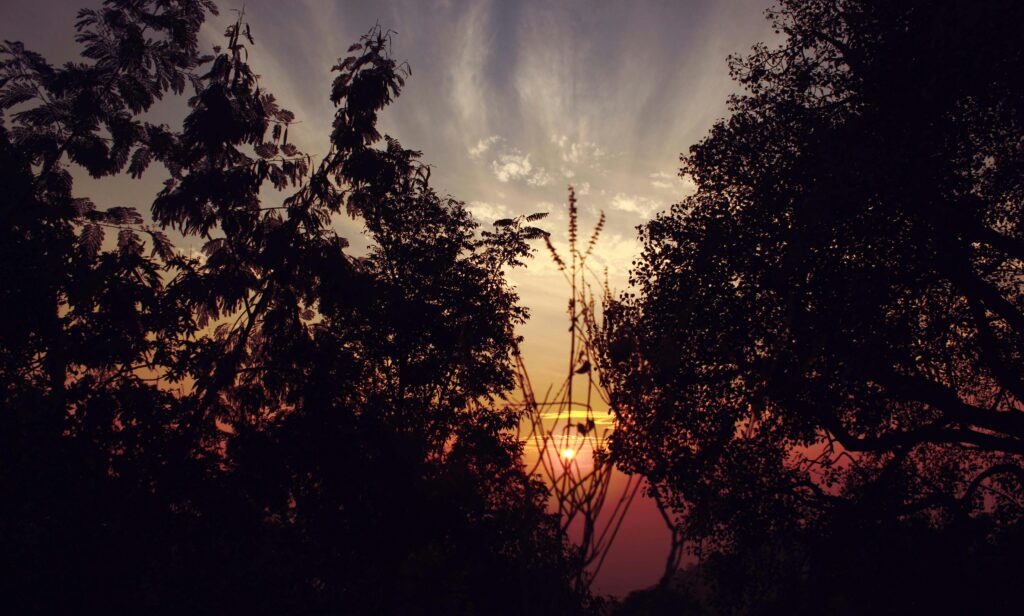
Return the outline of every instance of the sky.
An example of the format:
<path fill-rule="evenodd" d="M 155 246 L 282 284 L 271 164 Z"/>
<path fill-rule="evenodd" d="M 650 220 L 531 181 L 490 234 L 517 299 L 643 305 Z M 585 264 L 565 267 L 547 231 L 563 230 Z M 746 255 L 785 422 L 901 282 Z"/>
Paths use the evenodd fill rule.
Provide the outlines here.
<path fill-rule="evenodd" d="M 407 147 L 423 151 L 436 190 L 463 200 L 482 224 L 521 214 L 549 212 L 542 225 L 565 254 L 567 186 L 576 186 L 583 233 L 588 233 L 602 210 L 608 219 L 591 263 L 598 272 L 606 268 L 613 290 L 626 290 L 630 265 L 637 252 L 636 227 L 694 190 L 691 182 L 678 176 L 679 156 L 727 114 L 726 99 L 737 87 L 728 77 L 727 56 L 775 38 L 763 14 L 769 0 L 523 1 L 388 0 L 360 2 L 321 0 L 245 0 L 245 11 L 256 41 L 249 57 L 260 83 L 299 119 L 289 138 L 313 157 L 326 152 L 333 109 L 328 97 L 332 66 L 349 46 L 376 24 L 394 31 L 393 56 L 408 62 L 413 72 L 401 97 L 381 115 L 381 129 Z M 568 340 L 567 287 L 542 245 L 539 251 L 528 268 L 510 274 L 532 318 L 520 331 L 525 336 L 524 355 L 537 391 L 564 379 Z M 641 501 L 630 512 L 594 588 L 599 592 L 620 594 L 656 583 L 668 549 L 668 535 L 651 501 Z M 0 5 L 0 39 L 20 40 L 55 63 L 75 57 L 72 26 L 75 10 L 99 0 L 7 0 Z M 84 177 L 77 185 L 102 206 L 135 205 L 145 213 L 163 178 L 155 171 L 137 182 L 125 179 L 93 185 Z M 243 3 L 220 0 L 221 13 L 202 31 L 205 47 L 223 44 L 223 30 Z M 355 222 L 341 217 L 335 223 L 357 251 L 366 244 Z M 170 118 L 182 112 L 174 103 L 153 112 Z"/>

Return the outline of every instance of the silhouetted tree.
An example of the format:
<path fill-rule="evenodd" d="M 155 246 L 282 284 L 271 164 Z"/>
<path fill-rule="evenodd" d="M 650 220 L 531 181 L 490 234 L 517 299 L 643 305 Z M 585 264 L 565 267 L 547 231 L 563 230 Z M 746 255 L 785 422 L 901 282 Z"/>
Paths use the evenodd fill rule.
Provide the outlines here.
<path fill-rule="evenodd" d="M 853 549 L 835 520 L 857 518 L 918 520 L 946 529 L 967 517 L 1013 525 L 1020 515 L 1024 418 L 1021 351 L 1024 340 L 1024 245 L 1023 54 L 1018 43 L 1023 6 L 1014 2 L 872 2 L 856 0 L 782 1 L 769 17 L 785 39 L 779 47 L 756 46 L 750 56 L 731 59 L 732 75 L 747 91 L 730 99 L 731 113 L 681 160 L 699 190 L 641 229 L 644 250 L 631 277 L 639 293 L 612 305 L 605 345 L 609 389 L 621 416 L 612 449 L 632 469 L 646 474 L 684 520 L 687 537 L 706 552 L 742 545 L 750 550 L 778 538 L 766 562 L 788 557 L 819 528 L 828 528 L 834 550 Z"/>
<path fill-rule="evenodd" d="M 502 273 L 531 254 L 527 241 L 544 235 L 521 218 L 481 234 L 461 202 L 435 194 L 419 154 L 376 132 L 377 113 L 399 94 L 409 69 L 390 58 L 390 33 L 374 28 L 337 66 L 330 99 L 338 107 L 326 156 L 316 164 L 287 140 L 293 116 L 262 88 L 245 60 L 252 35 L 241 17 L 226 31 L 227 45 L 200 57 L 195 38 L 211 2 L 109 0 L 100 11 L 81 11 L 77 27 L 86 62 L 53 67 L 15 42 L 0 48 L 0 101 L 12 124 L 0 127 L 3 196 L 2 346 L 3 427 L 1 532 L 6 600 L 26 608 L 106 607 L 118 610 L 391 613 L 569 613 L 580 609 L 583 598 L 569 588 L 570 570 L 557 520 L 544 513 L 544 491 L 520 467 L 521 445 L 508 435 L 519 415 L 494 408 L 493 398 L 511 386 L 515 328 L 527 315 Z M 152 205 L 152 225 L 130 207 L 100 209 L 72 192 L 71 164 L 99 178 L 126 171 L 139 177 L 155 162 L 170 174 Z M 181 131 L 138 119 L 166 92 L 181 93 L 193 89 Z M 365 257 L 351 257 L 330 222 L 344 213 L 361 219 L 373 244 Z M 164 229 L 205 241 L 201 257 L 177 254 Z M 282 195 L 279 204 L 264 205 L 267 194 Z M 116 245 L 104 239 L 106 230 L 117 230 Z"/>
<path fill-rule="evenodd" d="M 132 600 L 114 589 L 136 585 L 141 576 L 157 577 L 146 565 L 159 558 L 160 546 L 144 555 L 148 536 L 164 534 L 173 514 L 149 497 L 149 490 L 173 464 L 172 482 L 195 483 L 206 465 L 192 456 L 197 436 L 195 427 L 184 422 L 180 404 L 169 391 L 153 386 L 146 373 L 165 350 L 163 341 L 183 334 L 175 307 L 163 301 L 162 265 L 172 257 L 167 238 L 157 230 L 143 228 L 141 215 L 123 206 L 100 211 L 87 199 L 72 195 L 71 164 L 99 178 L 125 169 L 133 151 L 159 129 L 136 119 L 165 94 L 183 92 L 202 58 L 198 55 L 196 38 L 209 2 L 112 2 L 99 11 L 80 11 L 77 31 L 87 62 L 54 67 L 18 43 L 4 43 L 0 65 L 0 106 L 14 123 L 0 127 L 0 153 L 3 175 L 0 306 L 0 376 L 3 394 L 2 457 L 3 514 L 1 518 L 5 602 L 26 606 L 89 604 L 130 606 Z M 149 231 L 155 255 L 147 256 L 136 232 Z M 117 244 L 103 251 L 104 231 L 117 231 Z"/>

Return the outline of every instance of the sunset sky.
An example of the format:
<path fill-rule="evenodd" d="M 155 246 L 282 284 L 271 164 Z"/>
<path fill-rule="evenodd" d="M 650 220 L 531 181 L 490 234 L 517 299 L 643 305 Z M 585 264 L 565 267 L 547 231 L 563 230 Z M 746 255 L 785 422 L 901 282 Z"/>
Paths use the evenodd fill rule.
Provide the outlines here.
<path fill-rule="evenodd" d="M 636 227 L 693 189 L 677 175 L 679 154 L 701 138 L 726 111 L 726 97 L 736 89 L 728 75 L 726 57 L 774 37 L 763 14 L 769 0 L 690 0 L 647 2 L 465 2 L 447 1 L 363 2 L 246 0 L 245 7 L 256 41 L 249 60 L 265 86 L 300 119 L 290 138 L 314 157 L 325 152 L 333 108 L 327 97 L 333 65 L 349 45 L 376 23 L 395 31 L 393 55 L 410 63 L 413 72 L 402 97 L 383 114 L 382 129 L 409 147 L 423 151 L 436 189 L 464 201 L 482 223 L 529 212 L 551 212 L 545 224 L 557 246 L 564 246 L 566 187 L 576 186 L 584 232 L 588 232 L 602 209 L 608 219 L 594 264 L 608 269 L 613 288 L 623 291 L 636 249 Z M 524 302 L 532 311 L 532 320 L 524 329 L 526 358 L 537 390 L 562 379 L 568 334 L 564 315 L 568 291 L 543 249 L 528 269 L 512 275 Z M 650 503 L 641 503 L 627 521 L 594 590 L 619 594 L 657 582 L 667 549 L 667 533 Z M 98 3 L 87 0 L 9 0 L 0 5 L 0 38 L 21 41 L 56 62 L 74 58 L 72 19 L 77 8 Z M 163 178 L 155 168 L 142 180 L 103 181 L 103 191 L 89 194 L 101 205 L 133 205 L 146 212 Z M 204 31 L 206 47 L 223 44 L 222 31 L 242 2 L 217 2 L 222 12 Z M 365 243 L 354 221 L 338 219 L 338 227 L 358 251 Z M 158 108 L 156 116 L 181 117 L 181 102 Z M 99 188 L 83 179 L 81 189 Z"/>

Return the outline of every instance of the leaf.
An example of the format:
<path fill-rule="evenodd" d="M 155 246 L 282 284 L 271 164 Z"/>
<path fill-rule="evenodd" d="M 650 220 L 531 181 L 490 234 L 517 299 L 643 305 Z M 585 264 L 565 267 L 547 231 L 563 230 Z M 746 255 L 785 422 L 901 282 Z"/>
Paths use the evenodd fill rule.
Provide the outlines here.
<path fill-rule="evenodd" d="M 95 206 L 91 200 L 87 198 L 73 198 L 71 202 L 72 207 L 78 217 L 86 216 L 88 214 L 95 211 Z"/>
<path fill-rule="evenodd" d="M 104 229 L 95 223 L 90 223 L 85 225 L 79 237 L 78 243 L 85 255 L 91 258 L 95 258 L 98 254 L 104 238 Z"/>
<path fill-rule="evenodd" d="M 266 93 L 259 98 L 262 105 L 264 114 L 269 117 L 275 117 L 279 109 L 274 96 L 270 93 Z"/>
<path fill-rule="evenodd" d="M 496 227 L 506 227 L 512 225 L 515 221 L 512 219 L 505 218 L 507 219 L 501 219 L 497 220 L 492 224 Z"/>
<path fill-rule="evenodd" d="M 164 261 L 167 262 L 175 257 L 175 251 L 170 241 L 164 233 L 160 231 L 150 231 L 149 234 L 153 242 L 152 255 L 157 256 Z"/>
<path fill-rule="evenodd" d="M 264 159 L 270 159 L 277 155 L 278 151 L 278 147 L 275 143 L 266 142 L 256 145 L 254 149 L 257 155 Z"/>
<path fill-rule="evenodd" d="M 110 162 L 109 157 L 110 151 L 106 142 L 101 138 L 92 134 L 78 136 L 69 140 L 66 147 L 67 152 L 72 161 L 85 167 L 93 177 L 101 177 L 109 171 Z M 86 113 L 99 111 L 90 109 Z"/>
<path fill-rule="evenodd" d="M 226 322 L 220 324 L 215 328 L 214 333 L 214 338 L 218 340 L 225 340 L 230 332 L 231 330 L 231 324 Z"/>
<path fill-rule="evenodd" d="M 142 245 L 136 233 L 130 229 L 121 229 L 118 234 L 117 245 L 120 252 L 125 255 L 132 254 L 141 254 Z"/>
<path fill-rule="evenodd" d="M 202 248 L 202 251 L 205 256 L 209 257 L 221 250 L 225 242 L 224 238 L 217 238 L 209 240 Z"/>
<path fill-rule="evenodd" d="M 132 178 L 140 178 L 151 162 L 152 154 L 148 147 L 142 146 L 134 151 L 128 170 Z"/>
<path fill-rule="evenodd" d="M 526 216 L 526 221 L 530 222 L 534 222 L 545 218 L 548 216 L 548 212 L 540 212 L 534 213 Z"/>
<path fill-rule="evenodd" d="M 36 96 L 36 92 L 34 84 L 27 82 L 21 82 L 12 84 L 0 90 L 0 109 L 7 109 L 14 106 L 32 99 Z"/>
<path fill-rule="evenodd" d="M 102 213 L 106 219 L 115 224 L 141 224 L 145 221 L 135 208 L 125 207 L 114 207 L 108 209 Z"/>

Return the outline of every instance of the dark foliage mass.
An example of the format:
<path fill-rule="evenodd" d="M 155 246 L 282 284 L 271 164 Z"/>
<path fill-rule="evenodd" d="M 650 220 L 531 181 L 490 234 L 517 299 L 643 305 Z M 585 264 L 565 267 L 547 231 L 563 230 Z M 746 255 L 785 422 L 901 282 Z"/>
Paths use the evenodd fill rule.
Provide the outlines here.
<path fill-rule="evenodd" d="M 699 190 L 641 229 L 644 250 L 632 274 L 638 293 L 610 306 L 604 349 L 609 388 L 621 415 L 613 448 L 624 465 L 651 478 L 654 492 L 672 504 L 694 549 L 706 555 L 703 567 L 725 609 L 868 613 L 893 609 L 1011 612 L 1019 602 L 1019 554 L 1024 444 L 1024 85 L 1024 53 L 1020 44 L 1024 4 L 1008 1 L 784 0 L 769 14 L 784 42 L 732 60 L 732 75 L 747 91 L 730 99 L 731 113 L 681 160 Z"/>
<path fill-rule="evenodd" d="M 10 612 L 465 614 L 580 613 L 597 607 L 557 519 L 545 512 L 549 492 L 522 467 L 517 413 L 498 400 L 514 384 L 518 326 L 528 316 L 504 273 L 528 259 L 541 214 L 502 220 L 481 231 L 460 201 L 435 192 L 421 154 L 378 132 L 378 114 L 398 97 L 411 70 L 391 57 L 391 33 L 375 27 L 339 60 L 328 96 L 336 108 L 325 155 L 313 159 L 288 139 L 295 117 L 263 88 L 246 58 L 254 37 L 241 14 L 211 56 L 201 51 L 197 33 L 215 6 L 208 0 L 110 0 L 77 16 L 81 59 L 58 66 L 14 41 L 0 45 L 0 598 Z M 1024 198 L 1024 4 L 1008 0 L 783 0 L 769 14 L 783 42 L 731 61 L 733 76 L 746 90 L 730 100 L 730 114 L 681 160 L 699 190 L 643 227 L 631 294 L 606 305 L 603 325 L 587 319 L 587 373 L 599 373 L 617 417 L 610 459 L 646 479 L 661 508 L 675 516 L 667 576 L 660 587 L 632 595 L 614 609 L 619 613 L 1008 613 L 1019 611 L 1024 494 Z M 100 208 L 74 186 L 85 174 L 107 185 L 150 174 L 167 178 L 152 203 Z M 345 215 L 359 221 L 370 248 L 356 257 L 332 224 Z M 684 538 L 700 565 L 671 576 Z M 184 110 L 180 126 L 151 123 L 161 105 Z M 186 256 L 171 240 L 203 246 Z"/>
<path fill-rule="evenodd" d="M 294 117 L 263 89 L 245 59 L 253 38 L 242 18 L 227 30 L 225 46 L 202 56 L 196 34 L 214 5 L 208 0 L 107 0 L 101 9 L 80 11 L 77 24 L 82 60 L 57 67 L 15 42 L 0 47 L 0 185 L 3 191 L 0 219 L 0 551 L 3 604 L 14 611 L 277 613 L 573 613 L 582 603 L 569 587 L 568 558 L 556 520 L 544 513 L 544 491 L 521 469 L 519 444 L 507 434 L 519 417 L 492 404 L 511 384 L 516 325 L 527 316 L 502 272 L 521 263 L 541 231 L 516 218 L 482 233 L 459 201 L 436 194 L 419 155 L 376 129 L 377 114 L 398 95 L 410 71 L 389 56 L 390 34 L 374 28 L 338 63 L 329 96 L 337 108 L 327 154 L 315 162 L 287 139 Z M 140 176 L 156 165 L 168 177 L 146 218 L 133 206 L 100 208 L 74 192 L 74 174 Z M 365 257 L 352 257 L 330 223 L 339 213 L 360 219 L 372 244 Z M 187 115 L 180 127 L 150 124 L 145 115 L 159 100 L 188 93 Z M 202 255 L 179 254 L 167 234 L 202 244 Z"/>

